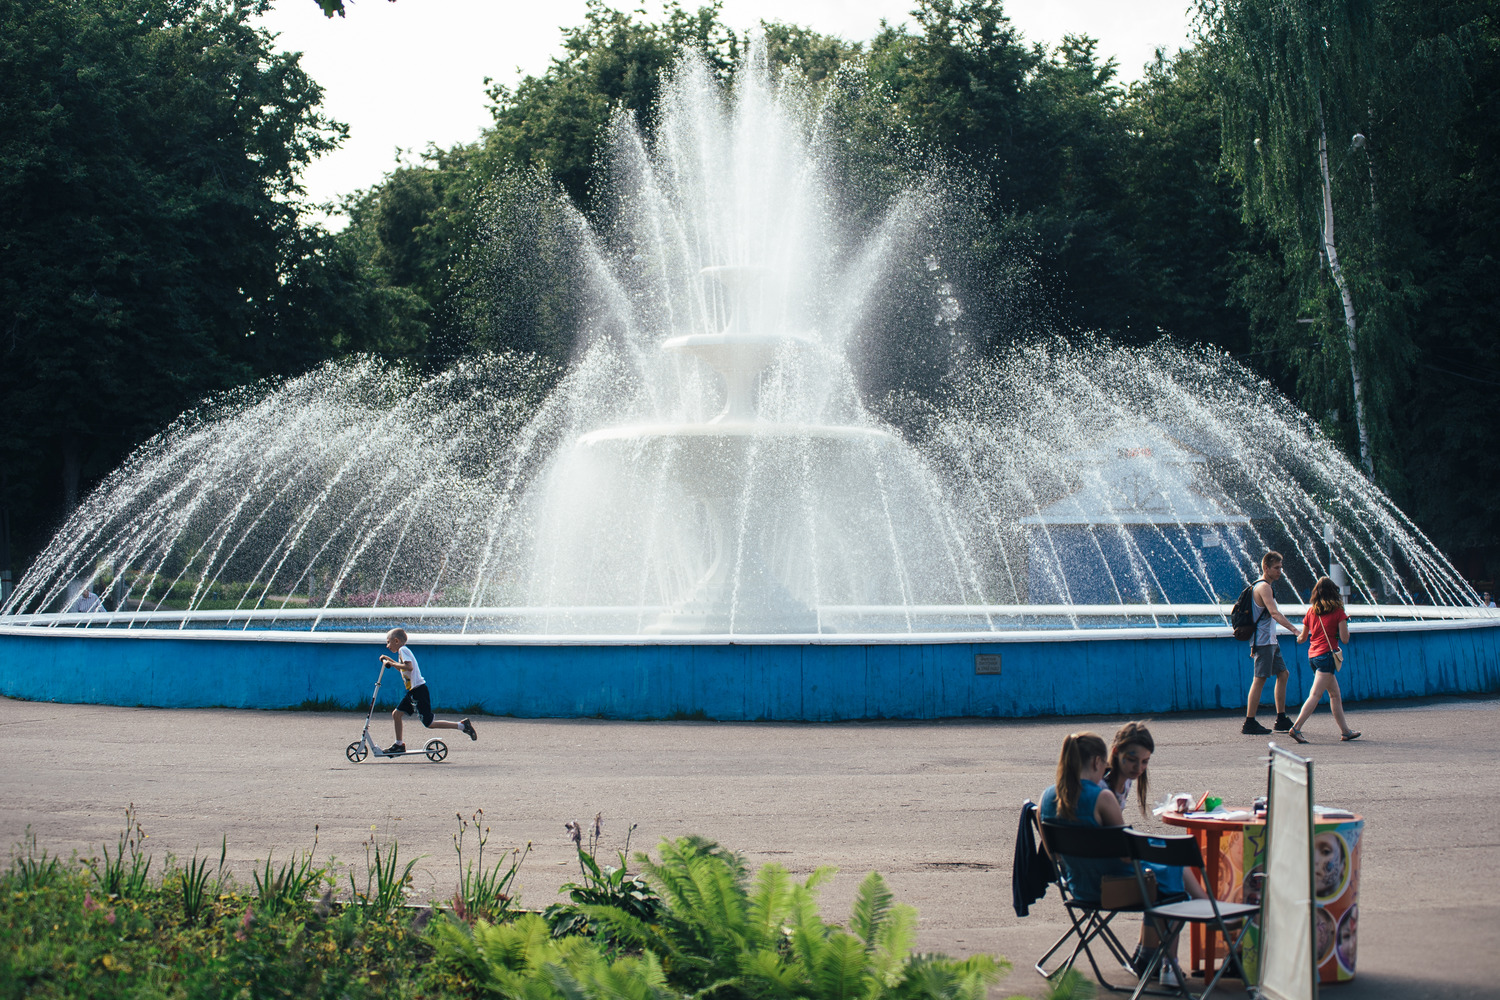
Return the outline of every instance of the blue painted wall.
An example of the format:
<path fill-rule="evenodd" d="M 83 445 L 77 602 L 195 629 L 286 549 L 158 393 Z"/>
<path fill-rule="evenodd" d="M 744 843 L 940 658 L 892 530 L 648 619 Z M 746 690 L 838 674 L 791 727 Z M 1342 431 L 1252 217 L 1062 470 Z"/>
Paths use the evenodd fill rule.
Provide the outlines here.
<path fill-rule="evenodd" d="M 1245 647 L 1220 628 L 1150 630 L 1120 638 L 1119 631 L 1083 639 L 1009 636 L 990 641 L 549 644 L 535 641 L 451 642 L 414 636 L 413 645 L 438 705 L 450 710 L 479 704 L 486 713 L 533 717 L 666 718 L 697 715 L 726 720 L 834 720 L 880 718 L 1010 717 L 1138 714 L 1239 707 L 1251 675 Z M 236 634 L 234 639 L 189 637 L 182 634 L 0 627 L 0 694 L 31 700 L 175 707 L 284 708 L 317 698 L 364 709 L 378 671 L 379 637 Z M 1500 691 L 1500 623 L 1464 626 L 1357 627 L 1339 681 L 1348 700 Z M 1280 640 L 1292 673 L 1290 702 L 1300 702 L 1310 681 L 1305 648 Z M 1000 653 L 1001 675 L 976 675 L 975 654 Z M 388 670 L 381 704 L 392 705 L 400 693 L 399 678 Z"/>

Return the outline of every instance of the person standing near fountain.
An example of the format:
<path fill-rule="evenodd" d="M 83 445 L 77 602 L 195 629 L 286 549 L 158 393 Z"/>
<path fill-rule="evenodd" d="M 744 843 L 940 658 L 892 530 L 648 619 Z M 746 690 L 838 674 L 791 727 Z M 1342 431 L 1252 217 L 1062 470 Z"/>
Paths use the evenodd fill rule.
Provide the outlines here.
<path fill-rule="evenodd" d="M 406 748 L 403 739 L 403 715 L 419 714 L 425 728 L 462 730 L 472 740 L 477 740 L 477 733 L 468 717 L 456 722 L 448 720 L 434 720 L 430 694 L 415 657 L 408 644 L 408 636 L 404 629 L 396 628 L 387 633 L 386 646 L 397 658 L 381 655 L 381 662 L 400 671 L 407 690 L 404 698 L 392 712 L 396 741 L 384 752 L 388 754 L 406 753 Z"/>
<path fill-rule="evenodd" d="M 1274 732 L 1259 723 L 1256 718 L 1265 681 L 1274 676 L 1274 700 L 1277 713 L 1274 731 L 1285 732 L 1292 728 L 1292 721 L 1286 714 L 1286 692 L 1289 675 L 1277 641 L 1276 625 L 1280 624 L 1294 634 L 1298 629 L 1279 611 L 1273 593 L 1273 586 L 1282 576 L 1283 556 L 1274 550 L 1266 552 L 1262 559 L 1262 575 L 1252 589 L 1252 612 L 1255 616 L 1255 632 L 1252 638 L 1251 654 L 1254 664 L 1253 679 L 1248 693 L 1246 717 L 1241 732 L 1247 735 L 1266 735 Z"/>

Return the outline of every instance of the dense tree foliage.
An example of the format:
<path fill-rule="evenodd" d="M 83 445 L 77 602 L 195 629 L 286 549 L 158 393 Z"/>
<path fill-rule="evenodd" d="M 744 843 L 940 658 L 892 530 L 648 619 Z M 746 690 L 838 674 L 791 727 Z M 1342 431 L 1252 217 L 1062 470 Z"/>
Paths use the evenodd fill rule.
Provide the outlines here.
<path fill-rule="evenodd" d="M 850 213 L 875 212 L 901 184 L 937 176 L 950 196 L 943 224 L 944 275 L 962 298 L 964 343 L 983 353 L 1041 334 L 1147 343 L 1163 336 L 1220 347 L 1274 378 L 1356 458 L 1367 452 L 1376 478 L 1475 577 L 1500 548 L 1499 459 L 1489 404 L 1500 381 L 1500 149 L 1500 28 L 1486 0 L 1199 0 L 1201 39 L 1191 51 L 1159 54 L 1138 82 L 1122 86 L 1114 63 L 1082 32 L 1049 49 L 1022 38 L 998 0 L 917 0 L 911 22 L 854 42 L 779 23 L 761 26 L 765 59 L 817 96 L 848 140 L 840 146 Z M 614 114 L 652 122 L 666 73 L 689 51 L 727 81 L 750 43 L 724 25 L 717 6 L 625 13 L 594 0 L 545 73 L 487 89 L 494 124 L 472 143 L 429 150 L 343 202 L 348 226 L 334 237 L 299 220 L 297 170 L 341 134 L 317 112 L 318 86 L 247 21 L 256 1 L 0 0 L 7 36 L 0 40 L 0 274 L 6 329 L 3 501 L 23 532 L 23 559 L 77 492 L 204 393 L 262 376 L 295 373 L 326 357 L 364 349 L 433 369 L 473 351 L 515 349 L 566 359 L 580 324 L 576 218 L 606 219 L 607 132 Z M 891 303 L 880 330 L 887 366 L 910 376 L 927 367 L 915 304 Z M 1362 447 L 1353 385 L 1360 372 L 1369 443 Z"/>
<path fill-rule="evenodd" d="M 297 219 L 298 169 L 339 140 L 343 130 L 317 113 L 320 90 L 290 55 L 275 52 L 268 37 L 248 22 L 265 5 L 247 0 L 209 4 L 137 0 L 0 0 L 0 244 L 0 299 L 4 304 L 4 362 L 0 375 L 7 429 L 0 445 L 4 474 L 0 497 L 25 547 L 36 546 L 64 508 L 137 444 L 207 393 L 263 375 L 300 370 L 330 355 L 364 346 L 365 331 L 390 325 L 405 293 L 370 283 L 350 249 Z"/>
<path fill-rule="evenodd" d="M 1494 85 L 1500 33 L 1492 3 L 1467 0 L 1201 0 L 1206 36 L 1200 49 L 1212 69 L 1223 115 L 1223 161 L 1237 183 L 1247 224 L 1266 233 L 1267 247 L 1240 260 L 1236 301 L 1250 317 L 1265 367 L 1284 374 L 1300 400 L 1442 544 L 1454 550 L 1494 548 L 1500 537 L 1500 514 L 1493 494 L 1500 474 L 1488 404 L 1500 382 L 1500 339 L 1494 335 L 1497 253 L 1492 159 L 1497 127 Z"/>

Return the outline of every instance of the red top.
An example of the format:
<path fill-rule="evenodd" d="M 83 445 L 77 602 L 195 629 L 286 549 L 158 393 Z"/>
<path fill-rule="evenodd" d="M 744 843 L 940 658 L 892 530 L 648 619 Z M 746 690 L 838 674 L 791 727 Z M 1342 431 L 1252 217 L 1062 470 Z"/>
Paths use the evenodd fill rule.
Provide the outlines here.
<path fill-rule="evenodd" d="M 1310 638 L 1309 659 L 1340 649 L 1340 638 L 1339 623 L 1349 619 L 1342 608 L 1324 616 L 1318 616 L 1312 607 L 1308 607 L 1304 619 L 1304 627 L 1308 630 Z"/>

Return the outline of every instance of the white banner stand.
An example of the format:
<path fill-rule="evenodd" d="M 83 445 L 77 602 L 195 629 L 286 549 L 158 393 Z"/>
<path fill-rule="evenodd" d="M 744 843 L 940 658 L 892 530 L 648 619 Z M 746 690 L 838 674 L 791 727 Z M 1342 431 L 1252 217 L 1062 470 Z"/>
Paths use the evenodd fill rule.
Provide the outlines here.
<path fill-rule="evenodd" d="M 1312 863 L 1314 824 L 1312 762 L 1271 744 L 1265 858 L 1265 883 L 1262 893 L 1258 996 L 1270 1000 L 1318 1000 L 1318 970 L 1314 959 L 1315 905 Z"/>

